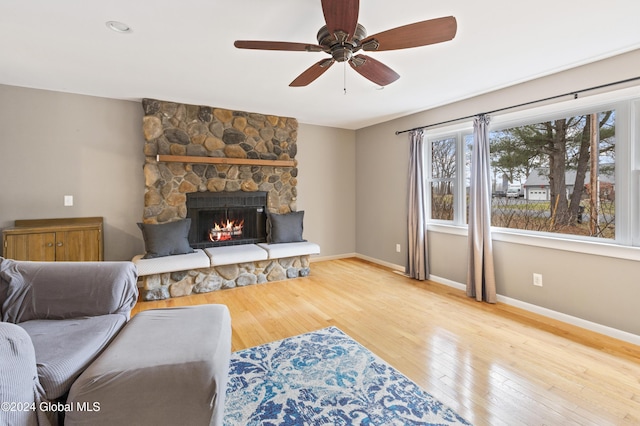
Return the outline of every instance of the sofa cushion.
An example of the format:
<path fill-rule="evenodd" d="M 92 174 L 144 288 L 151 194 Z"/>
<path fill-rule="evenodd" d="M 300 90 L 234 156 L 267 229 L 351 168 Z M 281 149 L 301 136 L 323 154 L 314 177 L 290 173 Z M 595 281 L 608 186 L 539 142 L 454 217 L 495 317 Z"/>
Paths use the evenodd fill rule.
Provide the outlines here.
<path fill-rule="evenodd" d="M 267 260 L 268 256 L 266 251 L 256 245 L 250 244 L 243 244 L 241 245 L 216 247 L 206 248 L 205 251 L 210 258 L 212 267 L 213 266 L 234 264 L 252 262 L 263 260 Z"/>
<path fill-rule="evenodd" d="M 66 413 L 65 426 L 88 425 L 96 426 L 101 425 L 223 425 L 225 394 L 231 349 L 231 320 L 228 308 L 223 305 L 210 304 L 195 306 L 147 310 L 134 316 L 109 346 L 82 374 L 71 388 L 67 402 L 75 406 L 100 402 L 100 413 L 76 410 Z"/>
<path fill-rule="evenodd" d="M 131 261 L 136 265 L 139 276 L 144 276 L 154 274 L 203 268 L 207 268 L 211 266 L 209 256 L 201 249 L 197 249 L 193 253 L 155 258 L 149 259 L 145 259 L 143 255 L 137 255 Z"/>
<path fill-rule="evenodd" d="M 259 246 L 268 252 L 269 259 L 273 259 L 315 254 L 320 254 L 320 247 L 317 243 L 306 242 L 299 242 L 275 244 L 258 243 Z"/>
<path fill-rule="evenodd" d="M 147 259 L 172 255 L 192 253 L 194 250 L 189 246 L 188 235 L 191 223 L 191 218 L 159 224 L 148 224 L 138 223 L 143 235 L 146 253 L 143 258 Z"/>
<path fill-rule="evenodd" d="M 112 314 L 92 317 L 85 317 L 61 320 L 33 320 L 17 324 L 29 334 L 34 346 L 39 380 L 44 390 L 45 395 L 48 400 L 54 400 L 65 394 L 70 388 L 72 383 L 80 374 L 97 356 L 116 334 L 124 324 L 126 319 L 123 315 Z"/>

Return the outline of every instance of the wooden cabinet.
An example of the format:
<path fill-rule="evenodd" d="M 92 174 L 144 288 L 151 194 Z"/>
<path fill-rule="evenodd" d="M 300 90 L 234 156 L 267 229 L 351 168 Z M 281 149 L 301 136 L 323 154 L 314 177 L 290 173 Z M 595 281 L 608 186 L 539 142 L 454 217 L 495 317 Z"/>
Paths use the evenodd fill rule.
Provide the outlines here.
<path fill-rule="evenodd" d="M 103 217 L 91 217 L 89 218 L 51 219 L 31 220 L 16 220 L 14 227 L 3 230 L 3 257 L 18 260 L 43 261 L 103 261 Z"/>

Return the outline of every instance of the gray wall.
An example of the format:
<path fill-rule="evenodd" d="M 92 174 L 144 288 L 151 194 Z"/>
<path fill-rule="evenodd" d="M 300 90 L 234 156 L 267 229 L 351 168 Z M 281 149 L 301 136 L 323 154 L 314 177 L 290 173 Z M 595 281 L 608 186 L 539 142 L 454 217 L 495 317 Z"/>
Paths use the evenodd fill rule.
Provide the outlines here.
<path fill-rule="evenodd" d="M 356 250 L 359 254 L 404 268 L 406 263 L 407 227 L 406 205 L 407 201 L 407 174 L 409 147 L 406 137 L 396 137 L 394 133 L 398 130 L 396 121 L 392 121 L 356 131 L 356 198 L 357 202 L 356 209 Z M 400 253 L 396 252 L 396 243 L 401 245 Z"/>
<path fill-rule="evenodd" d="M 392 247 L 399 239 L 406 245 L 406 179 L 408 160 L 408 134 L 397 135 L 393 132 L 470 115 L 529 101 L 637 76 L 640 68 L 640 50 L 623 55 L 457 103 L 423 112 L 356 131 L 356 153 L 357 232 L 356 249 L 359 254 L 394 264 L 405 266 L 405 254 L 396 254 Z M 640 322 L 638 316 L 640 262 L 544 248 L 498 241 L 494 243 L 497 287 L 498 293 L 514 299 L 624 331 L 640 335 Z M 428 235 L 430 246 L 429 261 L 432 274 L 450 281 L 464 284 L 466 280 L 466 237 L 430 231 Z M 544 288 L 533 287 L 530 280 L 534 272 L 544 274 Z M 382 238 L 378 238 L 380 223 L 386 226 Z"/>
<path fill-rule="evenodd" d="M 354 167 L 355 161 L 355 131 L 304 124 L 300 123 L 298 135 L 298 152 L 297 156 L 299 172 L 297 209 L 305 211 L 304 238 L 321 246 L 321 259 L 355 253 L 355 241 L 356 235 L 355 226 L 356 186 L 355 182 L 356 172 Z"/>
<path fill-rule="evenodd" d="M 143 112 L 140 103 L 0 85 L 0 169 L 2 184 L 0 191 L 0 228 L 12 226 L 15 219 L 31 219 L 100 216 L 104 217 L 105 260 L 125 260 L 142 251 L 143 245 L 136 224 L 142 217 L 144 183 L 142 171 L 144 160 L 142 148 L 144 142 L 141 130 Z M 63 195 L 71 195 L 75 198 L 73 207 L 63 207 Z"/>

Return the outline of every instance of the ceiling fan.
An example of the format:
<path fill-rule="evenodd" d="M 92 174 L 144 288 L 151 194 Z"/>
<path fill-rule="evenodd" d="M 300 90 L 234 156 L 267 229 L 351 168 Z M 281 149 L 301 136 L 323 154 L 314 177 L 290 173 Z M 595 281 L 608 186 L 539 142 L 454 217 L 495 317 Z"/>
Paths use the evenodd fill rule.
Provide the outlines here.
<path fill-rule="evenodd" d="M 380 62 L 364 54 L 355 54 L 359 51 L 379 51 L 403 49 L 428 45 L 448 41 L 454 38 L 457 28 L 456 19 L 452 16 L 423 21 L 395 28 L 369 36 L 367 36 L 365 27 L 358 23 L 359 7 L 359 0 L 322 0 L 322 7 L 326 25 L 320 28 L 317 34 L 318 44 L 312 44 L 291 42 L 238 40 L 234 42 L 235 47 L 245 49 L 290 51 L 324 52 L 330 54 L 331 58 L 322 59 L 300 74 L 289 86 L 294 87 L 306 86 L 316 80 L 336 62 L 348 62 L 350 66 L 362 76 L 380 86 L 385 86 L 397 80 L 400 76 L 392 69 Z"/>

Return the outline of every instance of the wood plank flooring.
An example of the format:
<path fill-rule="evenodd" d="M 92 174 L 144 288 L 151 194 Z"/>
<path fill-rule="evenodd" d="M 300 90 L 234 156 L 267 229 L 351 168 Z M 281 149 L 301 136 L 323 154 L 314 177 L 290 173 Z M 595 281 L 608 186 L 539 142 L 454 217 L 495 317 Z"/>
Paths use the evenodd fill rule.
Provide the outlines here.
<path fill-rule="evenodd" d="M 475 425 L 640 425 L 640 347 L 542 317 L 502 304 L 491 305 L 474 301 L 458 290 L 435 283 L 412 280 L 381 266 L 353 258 L 312 263 L 310 277 L 232 289 L 156 302 L 138 302 L 133 313 L 153 308 L 213 303 L 227 304 L 231 312 L 233 333 L 232 344 L 234 351 L 330 326 L 336 326 L 413 380 L 429 393 L 451 407 Z"/>

